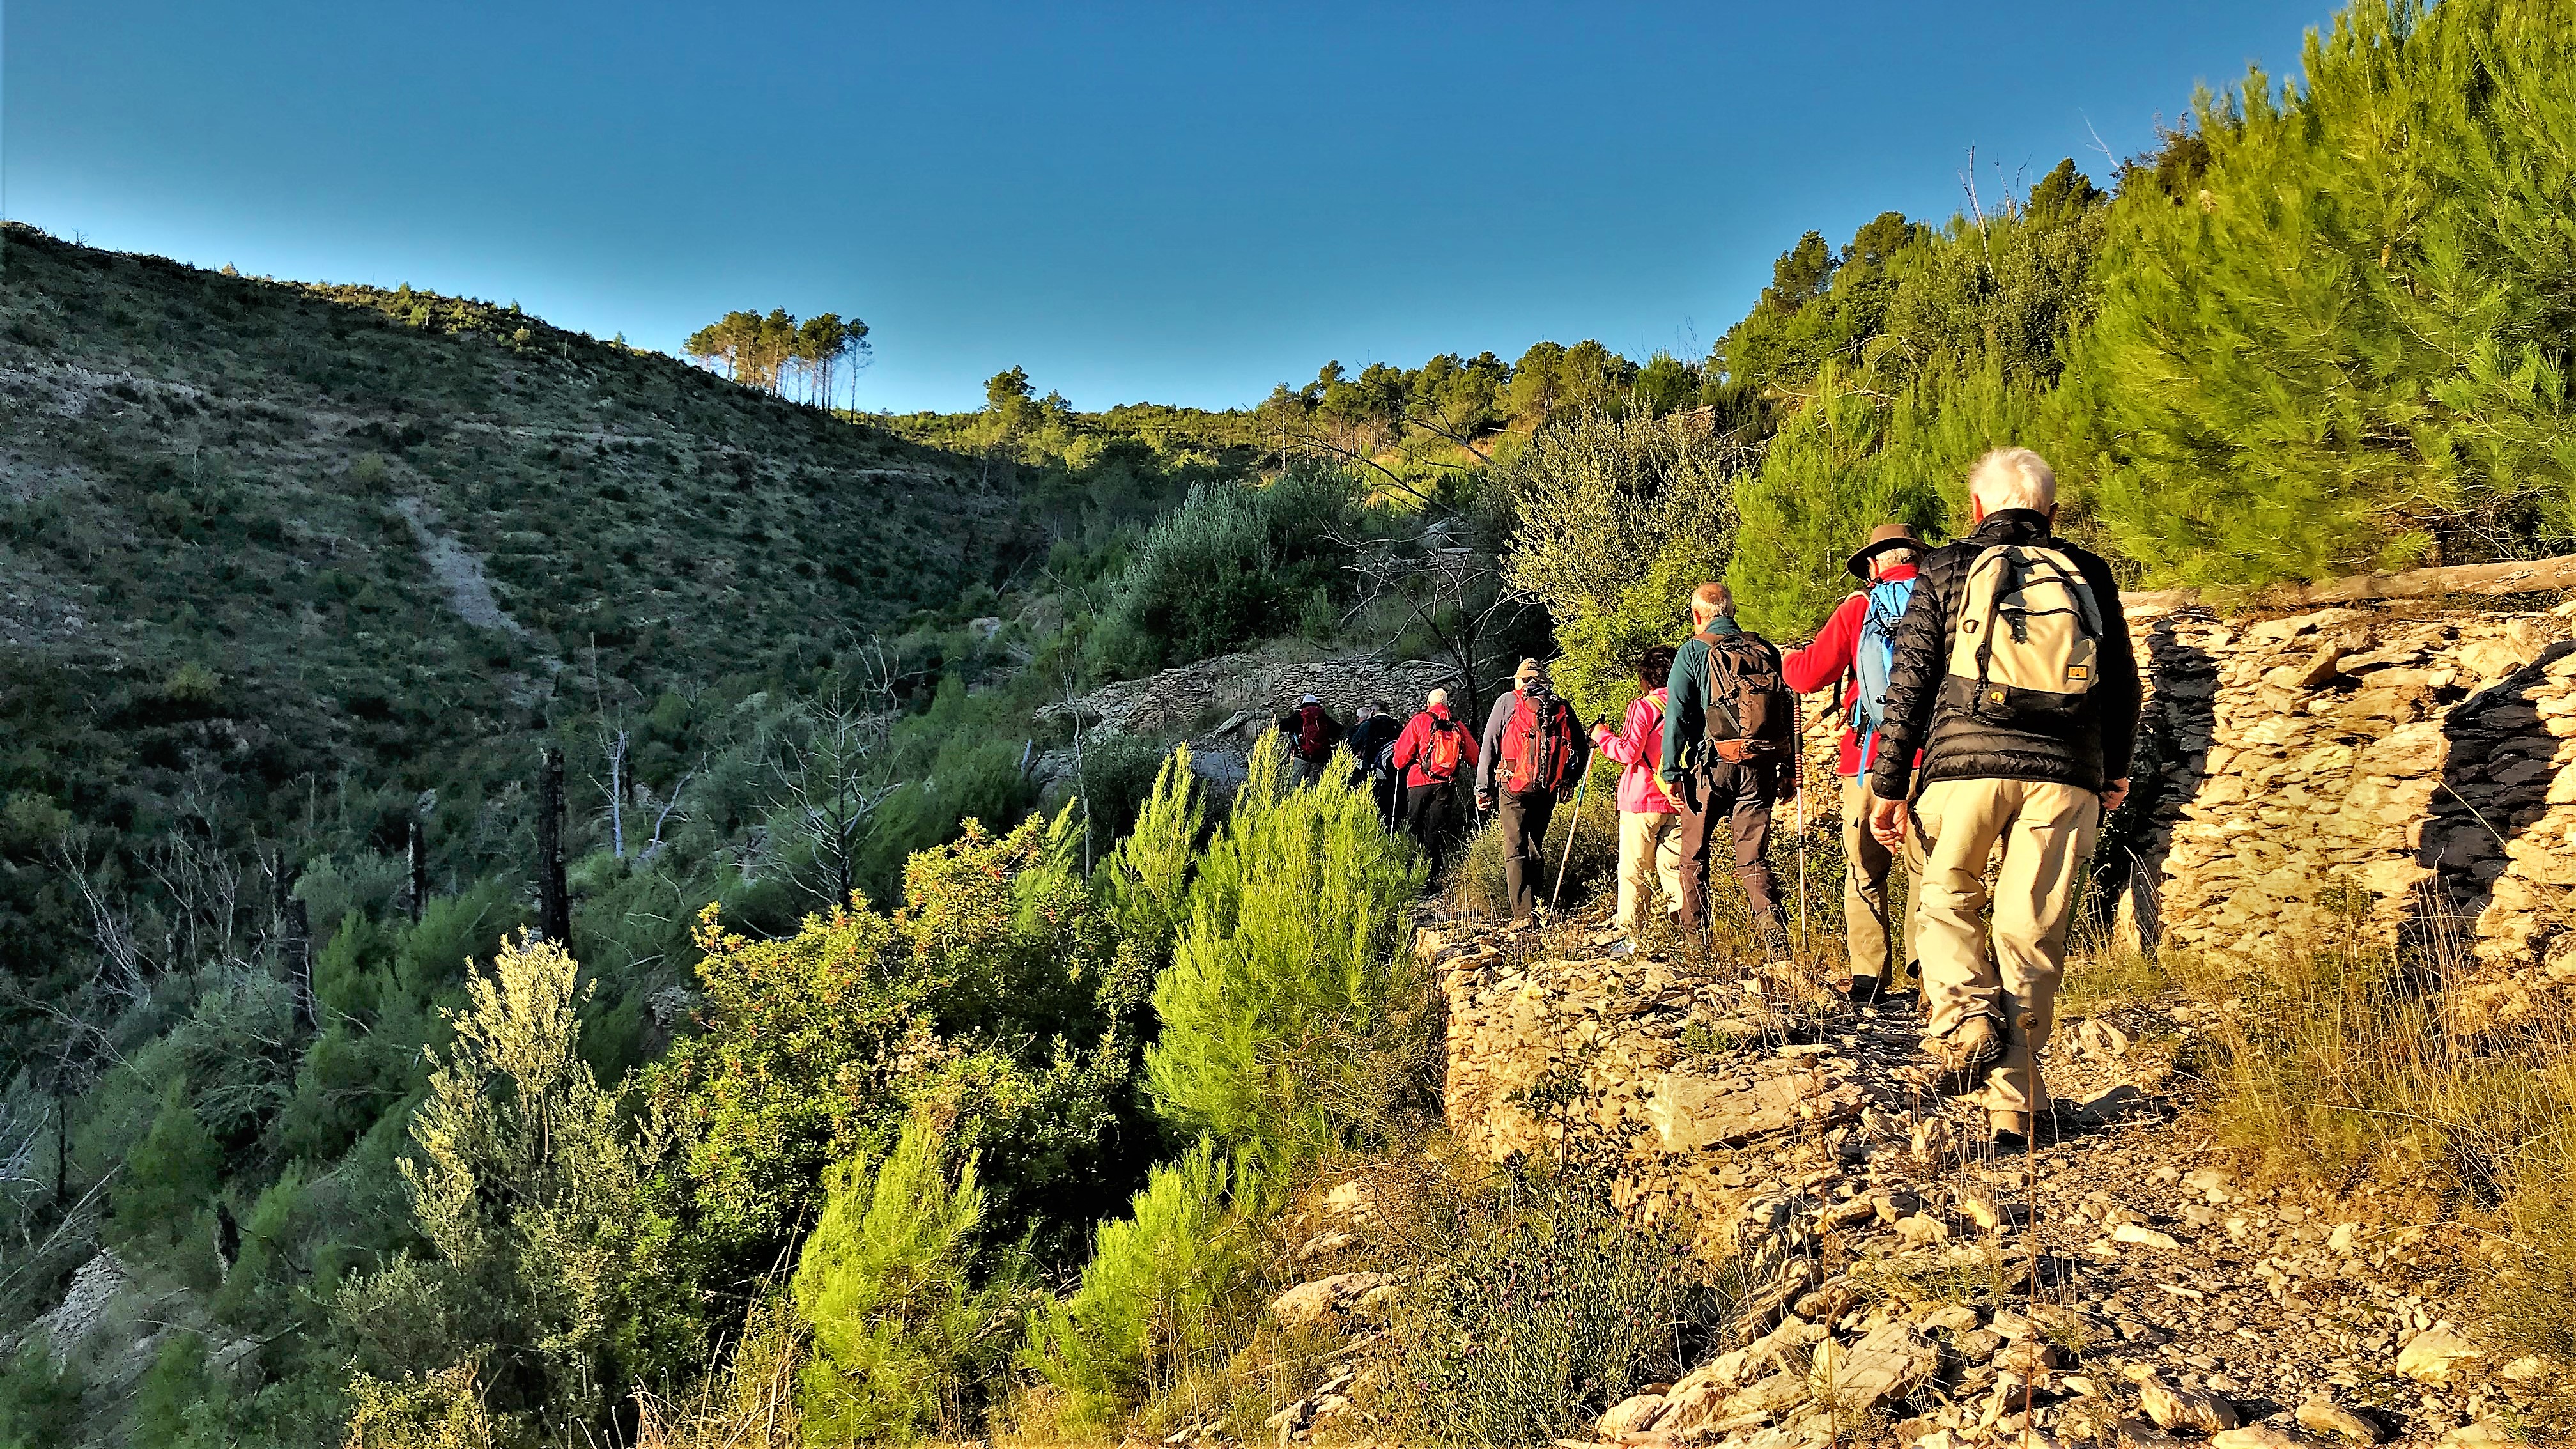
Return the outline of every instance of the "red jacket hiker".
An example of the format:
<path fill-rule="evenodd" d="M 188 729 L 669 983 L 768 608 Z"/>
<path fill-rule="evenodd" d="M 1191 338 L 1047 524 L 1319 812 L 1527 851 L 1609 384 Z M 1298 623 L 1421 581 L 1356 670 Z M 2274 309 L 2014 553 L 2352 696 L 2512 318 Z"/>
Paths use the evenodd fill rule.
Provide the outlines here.
<path fill-rule="evenodd" d="M 1404 778 L 1407 789 L 1437 783 L 1422 767 L 1428 761 L 1436 719 L 1450 722 L 1450 731 L 1458 743 L 1461 768 L 1473 768 L 1479 760 L 1479 745 L 1471 732 L 1451 721 L 1448 706 L 1441 704 L 1417 713 L 1407 724 L 1395 743 L 1391 764 L 1405 772 Z"/>
<path fill-rule="evenodd" d="M 1869 609 L 1866 591 L 1847 597 L 1812 641 L 1802 649 L 1783 652 L 1782 676 L 1789 689 L 1803 696 L 1834 687 L 1839 678 L 1842 727 L 1839 740 L 1837 774 L 1845 777 L 1863 774 L 1871 762 L 1861 758 L 1857 739 L 1850 722 L 1858 693 L 1857 673 L 1853 668 L 1861 627 Z M 1916 578 L 1915 564 L 1890 565 L 1875 581 L 1895 582 Z M 1876 742 L 1873 738 L 1871 751 L 1874 758 Z"/>

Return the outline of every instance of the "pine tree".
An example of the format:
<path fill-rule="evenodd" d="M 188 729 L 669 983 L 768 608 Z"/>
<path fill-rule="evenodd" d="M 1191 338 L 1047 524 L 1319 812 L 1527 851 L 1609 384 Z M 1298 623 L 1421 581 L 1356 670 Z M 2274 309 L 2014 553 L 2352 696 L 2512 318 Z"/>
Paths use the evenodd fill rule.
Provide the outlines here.
<path fill-rule="evenodd" d="M 2257 71 L 2234 96 L 2203 99 L 2195 126 L 2209 153 L 2196 190 L 2169 200 L 2150 190 L 2120 209 L 2121 234 L 2108 251 L 2100 322 L 2078 346 L 2068 412 L 2114 541 L 2160 576 L 2185 582 L 2249 584 L 2515 550 L 2570 526 L 2576 455 L 2568 419 L 2566 340 L 2576 293 L 2576 234 L 2565 208 L 2576 174 L 2576 34 L 2561 5 L 2540 0 L 2470 0 L 2424 9 L 2403 0 L 2360 0 L 2306 46 L 2301 85 L 2278 91 Z"/>
<path fill-rule="evenodd" d="M 212 1201 L 219 1184 L 222 1152 L 193 1107 L 185 1079 L 172 1080 L 149 1129 L 131 1150 L 109 1194 L 119 1235 L 131 1243 L 168 1247 L 195 1235 L 200 1216 Z"/>

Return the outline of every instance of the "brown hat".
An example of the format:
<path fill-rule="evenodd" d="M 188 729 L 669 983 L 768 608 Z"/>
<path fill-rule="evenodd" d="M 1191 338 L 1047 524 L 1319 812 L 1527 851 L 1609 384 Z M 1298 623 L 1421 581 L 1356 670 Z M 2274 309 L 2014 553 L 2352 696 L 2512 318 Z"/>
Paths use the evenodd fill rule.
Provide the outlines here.
<path fill-rule="evenodd" d="M 1847 563 L 1847 569 L 1854 576 L 1865 580 L 1870 577 L 1869 563 L 1877 555 L 1890 549 L 1905 548 L 1921 551 L 1927 546 L 1914 533 L 1910 526 L 1902 523 L 1886 523 L 1873 529 L 1866 545 L 1851 556 Z"/>
<path fill-rule="evenodd" d="M 1524 658 L 1515 673 L 1514 680 L 1516 686 L 1527 681 L 1545 678 L 1545 670 L 1535 658 Z"/>

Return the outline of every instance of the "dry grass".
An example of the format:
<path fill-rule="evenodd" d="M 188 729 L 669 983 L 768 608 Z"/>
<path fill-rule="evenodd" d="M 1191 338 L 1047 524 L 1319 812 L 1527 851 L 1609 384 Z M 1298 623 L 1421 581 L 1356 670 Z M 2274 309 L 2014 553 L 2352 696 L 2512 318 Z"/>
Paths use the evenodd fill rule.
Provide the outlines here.
<path fill-rule="evenodd" d="M 2196 957 L 2171 958 L 2158 967 L 2114 966 L 2108 974 L 2133 989 L 2161 970 L 2185 998 L 2222 1008 L 2198 1048 L 2184 1059 L 2210 1083 L 2204 1104 L 2219 1142 L 2243 1150 L 2276 1175 L 2308 1179 L 2347 1192 L 2364 1187 L 2430 1215 L 2456 1219 L 2490 1266 L 2482 1293 L 2484 1335 L 2508 1358 L 2536 1354 L 2563 1371 L 2576 1365 L 2576 1007 L 2544 989 L 2519 1013 L 2472 1012 L 2463 986 L 2475 973 L 2469 923 L 2428 911 L 2414 941 L 2403 952 L 2373 938 L 2365 926 L 2366 901 L 2341 882 L 2328 881 L 2315 895 L 2333 923 L 2321 937 L 2252 971 L 2228 971 Z"/>

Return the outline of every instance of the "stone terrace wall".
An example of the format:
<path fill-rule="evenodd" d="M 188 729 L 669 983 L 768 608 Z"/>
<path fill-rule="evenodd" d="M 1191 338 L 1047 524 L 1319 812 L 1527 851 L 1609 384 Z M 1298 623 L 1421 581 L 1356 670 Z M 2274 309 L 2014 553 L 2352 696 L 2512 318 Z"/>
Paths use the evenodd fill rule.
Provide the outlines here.
<path fill-rule="evenodd" d="M 2151 680 L 2138 777 L 2140 812 L 2107 842 L 2136 862 L 2120 912 L 2137 937 L 2255 961 L 2330 926 L 2320 884 L 2345 880 L 2367 895 L 2347 902 L 2383 940 L 2408 930 L 2473 929 L 2476 957 L 2496 967 L 2550 960 L 2576 985 L 2576 963 L 2555 958 L 2564 888 L 2576 882 L 2576 646 L 2568 642 L 2574 603 L 2546 613 L 2429 614 L 2425 609 L 2334 608 L 2254 623 L 2228 624 L 2201 610 L 2169 611 L 2131 620 Z"/>

